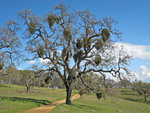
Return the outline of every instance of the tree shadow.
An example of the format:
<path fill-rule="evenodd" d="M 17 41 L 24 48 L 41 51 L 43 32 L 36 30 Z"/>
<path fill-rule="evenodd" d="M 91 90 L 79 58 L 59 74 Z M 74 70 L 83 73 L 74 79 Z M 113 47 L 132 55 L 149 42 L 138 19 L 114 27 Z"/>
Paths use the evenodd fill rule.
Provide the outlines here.
<path fill-rule="evenodd" d="M 15 97 L 8 97 L 0 96 L 0 100 L 6 100 L 15 101 L 19 101 L 32 102 L 36 103 L 38 105 L 47 105 L 51 103 L 53 103 L 47 100 L 39 100 L 31 98 L 27 98 Z"/>
<path fill-rule="evenodd" d="M 123 99 L 131 101 L 137 102 L 139 101 L 131 98 L 122 97 Z"/>
<path fill-rule="evenodd" d="M 94 109 L 94 106 L 85 105 L 81 104 L 72 104 L 73 107 L 81 108 L 82 110 L 82 108 L 89 109 Z"/>
<path fill-rule="evenodd" d="M 137 96 L 137 94 L 131 93 L 123 93 L 120 95 L 126 95 Z"/>
<path fill-rule="evenodd" d="M 119 92 L 134 92 L 130 90 L 125 91 L 127 90 L 122 90 Z"/>
<path fill-rule="evenodd" d="M 146 102 L 142 99 L 136 99 L 123 97 L 123 99 L 135 102 L 144 103 Z M 148 101 L 147 104 L 150 104 L 150 101 Z"/>

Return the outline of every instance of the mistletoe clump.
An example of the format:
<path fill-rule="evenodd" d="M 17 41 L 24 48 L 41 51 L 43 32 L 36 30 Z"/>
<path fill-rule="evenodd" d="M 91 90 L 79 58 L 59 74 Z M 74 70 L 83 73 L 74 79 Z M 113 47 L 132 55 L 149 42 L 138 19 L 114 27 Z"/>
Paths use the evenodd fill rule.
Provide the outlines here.
<path fill-rule="evenodd" d="M 41 48 L 40 47 L 37 51 L 37 53 L 39 57 L 43 57 L 44 55 L 44 50 Z"/>
<path fill-rule="evenodd" d="M 83 44 L 82 40 L 81 39 L 77 39 L 76 47 L 79 49 L 81 49 Z"/>
<path fill-rule="evenodd" d="M 31 21 L 29 24 L 29 29 L 28 27 L 29 33 L 33 34 L 37 31 L 36 30 L 37 25 L 33 22 Z"/>
<path fill-rule="evenodd" d="M 52 15 L 48 16 L 47 20 L 48 18 L 48 22 L 50 29 L 55 23 L 55 16 L 53 15 Z"/>
<path fill-rule="evenodd" d="M 95 45 L 95 48 L 98 50 L 102 48 L 103 44 L 103 40 L 101 39 L 97 39 L 97 41 Z"/>
<path fill-rule="evenodd" d="M 69 30 L 65 30 L 67 29 L 63 30 L 63 35 L 66 40 L 69 40 L 71 36 L 71 31 Z"/>
<path fill-rule="evenodd" d="M 90 50 L 92 42 L 92 41 L 93 40 L 88 37 L 84 37 L 84 47 L 86 50 Z"/>
<path fill-rule="evenodd" d="M 101 56 L 96 56 L 94 60 L 95 64 L 98 66 L 102 61 Z"/>
<path fill-rule="evenodd" d="M 108 30 L 109 29 L 103 29 L 102 31 L 102 35 L 101 33 L 103 41 L 105 42 L 110 38 L 110 34 Z"/>
<path fill-rule="evenodd" d="M 81 59 L 84 54 L 84 52 L 85 51 L 81 50 L 79 51 L 73 56 L 76 63 L 77 60 L 81 60 Z"/>

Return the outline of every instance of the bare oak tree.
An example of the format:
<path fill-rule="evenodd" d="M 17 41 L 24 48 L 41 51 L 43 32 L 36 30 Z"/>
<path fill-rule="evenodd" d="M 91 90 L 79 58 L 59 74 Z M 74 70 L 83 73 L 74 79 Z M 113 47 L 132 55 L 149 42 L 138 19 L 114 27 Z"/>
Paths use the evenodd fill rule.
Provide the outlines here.
<path fill-rule="evenodd" d="M 12 20 L 10 20 L 6 23 L 5 24 L 5 25 L 0 27 L 0 69 L 1 75 L 3 70 L 6 66 L 7 66 L 11 64 L 15 64 L 14 63 L 17 57 L 18 60 L 18 56 L 16 56 L 20 54 L 19 51 L 18 46 L 20 49 L 20 46 L 21 44 L 17 35 L 18 29 L 19 31 L 18 23 Z"/>
<path fill-rule="evenodd" d="M 115 46 L 112 40 L 119 36 L 119 32 L 114 28 L 116 22 L 111 18 L 106 17 L 102 19 L 98 19 L 87 10 L 85 11 L 69 11 L 66 6 L 62 3 L 61 3 L 55 7 L 55 11 L 47 13 L 44 17 L 39 17 L 41 16 L 34 15 L 27 9 L 18 13 L 24 21 L 24 23 L 26 26 L 26 37 L 28 41 L 28 45 L 27 49 L 33 56 L 32 60 L 38 58 L 49 60 L 50 61 L 46 64 L 47 68 L 45 71 L 49 71 L 54 72 L 62 79 L 66 88 L 67 97 L 66 98 L 66 104 L 71 105 L 72 83 L 78 78 L 82 79 L 83 75 L 89 72 L 96 72 L 101 74 L 99 75 L 107 76 L 105 75 L 110 74 L 121 79 L 120 71 L 129 72 L 125 66 L 130 58 L 122 49 L 116 57 L 115 50 Z M 112 37 L 110 40 L 110 35 Z M 82 82 L 86 85 L 86 83 Z"/>

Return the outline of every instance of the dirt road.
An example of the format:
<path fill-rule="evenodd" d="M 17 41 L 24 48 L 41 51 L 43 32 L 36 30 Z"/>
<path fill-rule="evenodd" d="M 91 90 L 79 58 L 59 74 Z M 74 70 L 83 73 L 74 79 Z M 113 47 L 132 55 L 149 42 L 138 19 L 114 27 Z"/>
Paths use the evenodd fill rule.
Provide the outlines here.
<path fill-rule="evenodd" d="M 44 105 L 36 108 L 34 108 L 28 111 L 22 112 L 20 113 L 50 113 L 50 111 L 58 105 L 66 102 L 66 99 L 58 101 L 57 101 L 48 105 Z M 73 100 L 74 100 L 80 97 L 80 96 L 81 95 L 77 94 L 73 96 L 72 99 Z"/>

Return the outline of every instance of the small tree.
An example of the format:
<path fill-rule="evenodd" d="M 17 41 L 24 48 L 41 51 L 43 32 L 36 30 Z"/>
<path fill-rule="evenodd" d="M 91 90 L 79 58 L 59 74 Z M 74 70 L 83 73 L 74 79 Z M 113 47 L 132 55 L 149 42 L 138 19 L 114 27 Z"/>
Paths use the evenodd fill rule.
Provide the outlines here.
<path fill-rule="evenodd" d="M 147 97 L 150 96 L 150 84 L 149 83 L 145 83 L 141 81 L 136 81 L 138 82 L 134 82 L 132 86 L 133 86 L 135 91 L 140 95 L 144 95 L 144 97 L 145 103 L 149 102 L 147 101 Z"/>
<path fill-rule="evenodd" d="M 30 70 L 23 70 L 21 71 L 20 72 L 21 76 L 20 81 L 22 81 L 26 87 L 26 90 L 28 93 L 31 87 L 34 83 L 34 72 Z"/>
<path fill-rule="evenodd" d="M 125 66 L 130 58 L 129 56 L 122 51 L 120 51 L 119 58 L 115 54 L 115 47 L 113 44 L 112 39 L 110 39 L 111 34 L 114 37 L 119 34 L 115 28 L 114 30 L 114 25 L 115 21 L 111 18 L 106 17 L 102 19 L 98 19 L 87 10 L 85 11 L 80 11 L 70 12 L 63 3 L 61 3 L 55 7 L 56 10 L 47 14 L 43 17 L 41 17 L 34 15 L 29 10 L 25 10 L 22 12 L 18 12 L 24 21 L 27 28 L 26 31 L 28 31 L 26 36 L 28 37 L 28 45 L 27 50 L 32 53 L 34 57 L 31 59 L 39 58 L 46 59 L 50 61 L 45 65 L 49 68 L 44 71 L 52 71 L 56 72 L 59 77 L 61 78 L 64 83 L 66 90 L 67 95 L 66 98 L 66 104 L 71 105 L 72 86 L 73 82 L 78 78 L 82 79 L 82 76 L 90 72 L 97 72 L 101 74 L 108 73 L 116 77 L 121 78 L 120 71 L 121 70 L 127 71 L 127 68 Z"/>
<path fill-rule="evenodd" d="M 4 73 L 6 74 L 4 78 L 6 79 L 4 81 L 10 84 L 18 84 L 20 79 L 19 71 L 14 67 L 12 66 L 10 66 L 6 68 Z"/>

